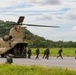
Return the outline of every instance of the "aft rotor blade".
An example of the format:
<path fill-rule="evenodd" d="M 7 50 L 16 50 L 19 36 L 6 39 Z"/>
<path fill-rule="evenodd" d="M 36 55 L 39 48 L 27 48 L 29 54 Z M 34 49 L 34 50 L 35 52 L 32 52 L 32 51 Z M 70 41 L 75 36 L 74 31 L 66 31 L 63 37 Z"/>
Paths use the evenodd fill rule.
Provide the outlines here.
<path fill-rule="evenodd" d="M 59 28 L 59 26 L 53 26 L 41 25 L 29 24 L 21 24 L 23 25 L 32 26 L 43 27 L 50 27 Z"/>
<path fill-rule="evenodd" d="M 25 17 L 24 16 L 20 16 L 18 20 L 17 25 L 22 25 L 22 23 Z"/>

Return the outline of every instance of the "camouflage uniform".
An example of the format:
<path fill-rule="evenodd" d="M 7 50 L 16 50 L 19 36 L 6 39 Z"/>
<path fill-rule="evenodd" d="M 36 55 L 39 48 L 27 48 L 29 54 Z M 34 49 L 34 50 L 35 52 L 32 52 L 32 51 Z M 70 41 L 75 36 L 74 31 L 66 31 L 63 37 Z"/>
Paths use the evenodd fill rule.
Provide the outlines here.
<path fill-rule="evenodd" d="M 25 59 L 27 56 L 27 50 L 25 49 L 23 49 L 22 55 Z"/>
<path fill-rule="evenodd" d="M 8 55 L 7 58 L 7 62 L 5 62 L 9 64 L 13 63 L 13 59 L 11 55 Z"/>
<path fill-rule="evenodd" d="M 75 60 L 76 58 L 76 49 L 75 51 Z"/>
<path fill-rule="evenodd" d="M 39 54 L 40 52 L 38 47 L 36 50 L 36 60 L 38 58 L 39 60 Z"/>
<path fill-rule="evenodd" d="M 43 58 L 43 60 L 45 56 L 46 59 L 46 49 L 44 52 Z"/>
<path fill-rule="evenodd" d="M 27 54 L 28 52 L 28 58 L 30 58 L 32 54 L 31 49 L 29 47 Z"/>
<path fill-rule="evenodd" d="M 49 59 L 49 55 L 50 53 L 48 47 L 46 50 L 46 58 Z"/>
<path fill-rule="evenodd" d="M 58 54 L 57 58 L 60 57 L 63 59 L 62 54 L 62 47 L 58 52 L 59 56 Z"/>

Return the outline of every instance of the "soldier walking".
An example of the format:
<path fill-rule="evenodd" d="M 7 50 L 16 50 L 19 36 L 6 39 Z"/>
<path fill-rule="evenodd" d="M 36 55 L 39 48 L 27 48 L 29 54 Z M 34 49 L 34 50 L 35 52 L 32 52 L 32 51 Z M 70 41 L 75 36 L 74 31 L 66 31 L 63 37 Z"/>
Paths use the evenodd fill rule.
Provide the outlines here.
<path fill-rule="evenodd" d="M 44 58 L 49 59 L 49 56 L 50 52 L 48 47 L 46 50 L 46 57 Z"/>
<path fill-rule="evenodd" d="M 75 60 L 76 58 L 76 49 L 75 51 Z"/>
<path fill-rule="evenodd" d="M 44 52 L 43 59 L 46 58 L 46 49 Z"/>
<path fill-rule="evenodd" d="M 60 57 L 62 58 L 60 59 L 63 59 L 62 54 L 62 47 L 58 52 L 59 56 L 58 54 L 57 58 Z"/>
<path fill-rule="evenodd" d="M 50 55 L 49 48 L 47 48 L 44 52 L 43 59 L 46 58 L 44 59 L 49 59 L 49 53 Z"/>
<path fill-rule="evenodd" d="M 28 55 L 29 60 L 32 54 L 30 47 L 27 52 L 28 54 Z"/>
<path fill-rule="evenodd" d="M 22 55 L 25 59 L 27 56 L 27 51 L 25 47 L 24 48 L 22 52 Z"/>
<path fill-rule="evenodd" d="M 38 47 L 36 50 L 36 59 L 40 59 L 39 58 L 40 51 Z"/>

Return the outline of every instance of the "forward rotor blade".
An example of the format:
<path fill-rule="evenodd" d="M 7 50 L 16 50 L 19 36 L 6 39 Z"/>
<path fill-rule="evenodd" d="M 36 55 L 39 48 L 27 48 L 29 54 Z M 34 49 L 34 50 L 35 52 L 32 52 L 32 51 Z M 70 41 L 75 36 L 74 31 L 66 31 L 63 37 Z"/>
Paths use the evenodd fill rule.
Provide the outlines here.
<path fill-rule="evenodd" d="M 22 23 L 25 17 L 24 16 L 20 16 L 18 20 L 17 25 L 22 25 Z"/>
<path fill-rule="evenodd" d="M 59 28 L 59 26 L 53 26 L 41 25 L 29 24 L 21 24 L 23 25 L 32 26 L 43 27 L 50 27 Z"/>

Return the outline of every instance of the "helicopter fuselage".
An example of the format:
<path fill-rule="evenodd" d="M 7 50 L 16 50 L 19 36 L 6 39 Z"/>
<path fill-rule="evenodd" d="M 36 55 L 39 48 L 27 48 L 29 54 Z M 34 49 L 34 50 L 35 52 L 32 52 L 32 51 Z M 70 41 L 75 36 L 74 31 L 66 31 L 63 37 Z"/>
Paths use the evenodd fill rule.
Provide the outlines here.
<path fill-rule="evenodd" d="M 23 37 L 24 39 L 24 27 L 20 26 L 22 25 L 16 25 L 18 26 L 14 26 L 12 29 L 11 27 L 9 35 L 10 36 L 6 35 L 2 38 L 0 40 L 0 53 L 1 57 L 5 57 L 9 54 L 11 54 L 15 57 L 24 57 L 24 54 L 23 56 L 24 52 L 23 54 L 24 51 L 26 48 L 28 44 L 26 41 L 24 41 Z"/>

